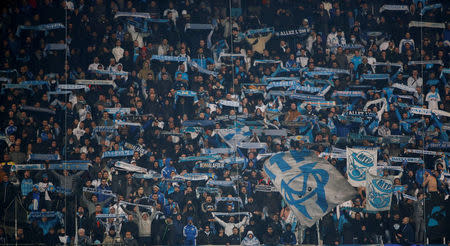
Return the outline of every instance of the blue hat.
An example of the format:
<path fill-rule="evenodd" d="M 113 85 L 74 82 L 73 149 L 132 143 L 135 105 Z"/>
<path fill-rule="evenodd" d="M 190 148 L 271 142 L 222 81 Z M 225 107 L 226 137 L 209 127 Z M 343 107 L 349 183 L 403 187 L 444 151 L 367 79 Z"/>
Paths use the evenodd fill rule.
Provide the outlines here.
<path fill-rule="evenodd" d="M 46 173 L 45 172 L 42 176 L 42 178 L 48 178 L 48 174 Z"/>

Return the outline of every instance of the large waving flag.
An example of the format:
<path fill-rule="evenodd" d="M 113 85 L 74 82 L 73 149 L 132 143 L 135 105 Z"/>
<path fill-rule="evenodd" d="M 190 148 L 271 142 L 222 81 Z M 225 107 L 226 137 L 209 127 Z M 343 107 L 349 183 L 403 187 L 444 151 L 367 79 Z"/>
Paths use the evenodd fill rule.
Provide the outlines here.
<path fill-rule="evenodd" d="M 369 211 L 383 211 L 390 210 L 392 197 L 393 183 L 392 179 L 385 177 L 375 176 L 367 172 L 366 179 L 367 179 L 366 186 L 366 209 Z"/>
<path fill-rule="evenodd" d="M 366 174 L 370 168 L 373 168 L 377 166 L 377 148 L 370 149 L 350 148 L 346 148 L 347 158 L 347 174 L 348 180 L 351 185 L 355 187 L 364 187 L 366 184 Z"/>
<path fill-rule="evenodd" d="M 216 132 L 225 142 L 229 147 L 234 149 L 238 143 L 248 141 L 252 135 L 252 133 L 248 126 L 245 126 L 241 128 L 223 129 L 217 129 Z"/>
<path fill-rule="evenodd" d="M 311 151 L 306 150 L 301 152 L 297 151 L 281 152 L 274 155 L 264 163 L 264 169 L 276 188 L 281 194 L 296 216 L 302 224 L 309 227 L 315 224 L 321 218 L 338 205 L 353 198 L 356 194 L 355 190 L 342 175 L 338 172 L 336 168 L 323 159 L 318 157 Z"/>

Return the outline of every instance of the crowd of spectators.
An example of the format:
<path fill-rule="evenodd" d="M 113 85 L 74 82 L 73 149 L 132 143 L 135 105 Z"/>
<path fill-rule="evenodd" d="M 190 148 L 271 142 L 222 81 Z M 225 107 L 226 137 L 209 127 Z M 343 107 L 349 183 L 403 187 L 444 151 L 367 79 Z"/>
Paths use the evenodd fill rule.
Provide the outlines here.
<path fill-rule="evenodd" d="M 448 2 L 431 0 L 396 0 L 392 1 L 342 0 L 321 1 L 313 0 L 183 0 L 177 1 L 125 0 L 3 1 L 0 18 L 0 74 L 2 81 L 0 116 L 2 163 L 0 167 L 0 243 L 59 245 L 63 244 L 148 245 L 261 245 L 318 244 L 320 240 L 327 244 L 415 243 L 420 242 L 442 243 L 443 238 L 449 238 L 449 138 L 450 86 L 448 79 L 450 28 Z M 394 182 L 404 190 L 394 192 L 390 211 L 369 213 L 363 209 L 366 200 L 364 188 L 359 188 L 357 197 L 326 215 L 317 226 L 303 228 L 279 193 L 270 189 L 271 181 L 264 172 L 260 149 L 240 149 L 237 153 L 244 161 L 233 163 L 233 153 L 221 154 L 221 158 L 231 160 L 227 165 L 204 168 L 197 162 L 180 162 L 181 158 L 201 155 L 201 149 L 231 148 L 216 130 L 240 128 L 262 129 L 287 129 L 287 136 L 253 133 L 252 142 L 267 143 L 266 153 L 308 148 L 321 153 L 352 146 L 379 147 L 379 162 L 403 166 L 403 171 Z M 323 105 L 308 102 L 312 101 L 269 92 L 265 82 L 268 77 L 299 77 L 301 85 L 322 88 Z M 90 161 L 89 170 L 56 170 L 48 168 L 55 160 L 36 161 L 29 157 L 34 154 L 57 155 L 63 160 Z M 117 160 L 161 175 L 147 178 L 117 167 Z M 348 111 L 383 113 L 379 120 L 345 117 Z M 19 213 L 52 212 L 50 217 L 27 216 L 14 228 L 15 208 Z M 203 179 L 175 179 L 191 173 L 209 173 L 209 179 L 225 182 L 208 183 Z M 308 78 L 307 73 L 319 69 L 333 72 L 330 79 Z M 393 156 L 422 158 L 424 163 L 390 163 Z M 345 175 L 346 159 L 329 156 L 327 160 Z M 19 27 L 40 25 L 60 22 L 65 28 L 43 30 Z M 127 17 L 113 18 L 119 12 L 147 12 L 151 18 Z M 42 164 L 45 170 L 15 170 L 15 164 Z M 108 151 L 118 151 L 133 149 L 133 156 L 103 156 Z M 88 81 L 86 87 L 71 87 L 62 94 L 61 85 L 81 84 L 76 81 Z M 411 22 L 431 22 L 443 25 L 438 27 L 415 27 Z M 429 109 L 429 114 L 413 114 L 408 109 L 413 106 Z M 407 6 L 406 10 L 379 9 L 386 4 Z M 189 24 L 212 24 L 212 30 L 205 28 L 189 28 Z M 433 154 L 405 153 L 406 149 L 427 150 Z M 184 57 L 178 61 L 151 58 L 155 56 Z M 364 107 L 368 102 L 385 98 L 385 105 L 375 104 Z M 401 142 L 378 141 L 401 135 Z M 373 81 L 367 74 L 388 74 L 389 78 L 376 77 Z M 51 49 L 57 44 L 67 44 L 67 49 Z M 246 31 L 272 27 L 271 31 L 259 32 Z M 48 83 L 35 83 L 25 86 L 28 81 L 44 81 Z M 110 80 L 111 84 L 94 82 Z M 97 214 L 114 216 L 100 218 Z"/>

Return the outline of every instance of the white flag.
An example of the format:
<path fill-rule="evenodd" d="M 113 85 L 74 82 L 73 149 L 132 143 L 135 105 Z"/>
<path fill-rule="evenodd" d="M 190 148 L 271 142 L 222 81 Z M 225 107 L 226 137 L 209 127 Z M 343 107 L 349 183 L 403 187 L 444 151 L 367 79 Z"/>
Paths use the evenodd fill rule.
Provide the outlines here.
<path fill-rule="evenodd" d="M 351 185 L 355 187 L 364 187 L 366 182 L 366 174 L 369 168 L 376 167 L 377 163 L 377 149 L 370 149 L 350 148 L 346 148 L 347 156 L 347 174 L 348 180 Z"/>
<path fill-rule="evenodd" d="M 366 209 L 369 211 L 385 211 L 390 210 L 392 197 L 393 180 L 385 177 L 375 176 L 367 172 L 366 179 L 367 179 L 366 186 Z"/>
<path fill-rule="evenodd" d="M 346 201 L 351 199 L 356 195 L 356 191 L 338 171 L 335 167 L 323 159 L 316 156 L 314 152 L 310 151 L 290 151 L 288 152 L 281 152 L 274 155 L 265 162 L 264 169 L 276 188 L 281 194 L 286 202 L 290 207 L 294 214 L 301 223 L 309 227 L 315 224 L 321 218 L 338 205 Z"/>

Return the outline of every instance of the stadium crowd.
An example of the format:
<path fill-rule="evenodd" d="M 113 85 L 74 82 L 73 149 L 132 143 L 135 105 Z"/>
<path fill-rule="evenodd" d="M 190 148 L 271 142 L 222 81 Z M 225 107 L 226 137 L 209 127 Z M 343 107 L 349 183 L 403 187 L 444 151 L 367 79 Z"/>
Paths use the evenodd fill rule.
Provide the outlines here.
<path fill-rule="evenodd" d="M 126 0 L 2 1 L 0 28 L 2 39 L 0 50 L 0 74 L 2 83 L 0 113 L 1 131 L 0 244 L 157 245 L 281 245 L 312 244 L 357 244 L 389 243 L 408 244 L 418 242 L 443 243 L 443 238 L 449 239 L 449 174 L 450 87 L 448 75 L 450 38 L 449 2 L 429 0 L 368 1 L 364 0 L 243 0 L 239 1 L 187 0 L 174 1 Z M 345 176 L 347 159 L 336 151 L 352 146 L 378 147 L 379 165 L 400 166 L 403 170 L 394 181 L 395 185 L 403 188 L 393 192 L 390 210 L 372 213 L 365 210 L 366 196 L 364 188 L 358 188 L 358 196 L 327 214 L 315 227 L 303 228 L 263 170 L 264 154 L 290 150 L 310 149 L 325 158 Z M 239 135 L 237 130 L 252 131 L 245 144 L 238 147 L 220 132 Z M 391 157 L 420 158 L 423 162 L 404 161 L 396 162 Z M 50 167 L 68 160 L 72 170 Z M 424 110 L 410 111 L 415 106 Z M 280 76 L 285 83 L 277 84 Z M 147 13 L 145 18 L 135 13 Z"/>

